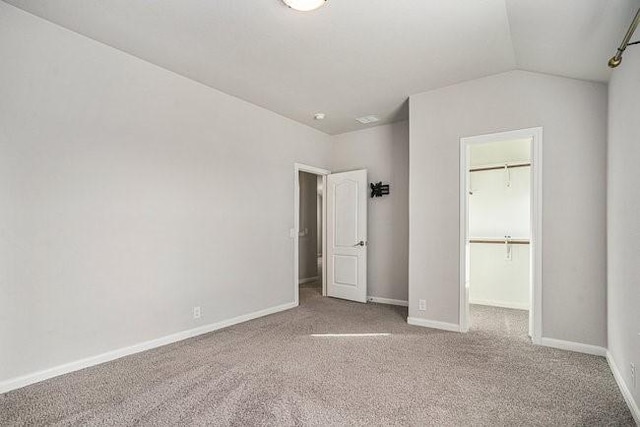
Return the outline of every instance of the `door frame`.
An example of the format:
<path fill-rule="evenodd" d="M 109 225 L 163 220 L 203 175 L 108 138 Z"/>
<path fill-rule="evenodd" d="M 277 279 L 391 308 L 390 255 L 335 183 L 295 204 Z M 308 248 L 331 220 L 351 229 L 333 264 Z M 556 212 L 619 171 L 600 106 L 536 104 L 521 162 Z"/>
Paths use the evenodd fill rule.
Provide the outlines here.
<path fill-rule="evenodd" d="M 542 165 L 543 127 L 538 127 L 460 138 L 460 268 L 459 272 L 460 284 L 459 320 L 461 332 L 467 332 L 469 328 L 468 308 L 469 302 L 466 288 L 467 260 L 466 242 L 468 233 L 468 223 L 469 159 L 469 150 L 471 145 L 493 142 L 497 142 L 518 139 L 531 138 L 530 154 L 531 170 L 531 204 L 530 277 L 530 293 L 531 297 L 529 317 L 529 334 L 534 344 L 540 344 L 542 333 L 542 214 Z"/>
<path fill-rule="evenodd" d="M 322 208 L 322 236 L 318 236 L 322 238 L 322 295 L 326 297 L 326 200 L 325 193 L 327 177 L 331 171 L 317 167 L 300 163 L 294 163 L 294 227 L 290 230 L 294 243 L 294 258 L 293 262 L 294 278 L 294 302 L 295 306 L 299 306 L 299 233 L 300 223 L 299 219 L 300 213 L 300 193 L 299 176 L 300 172 L 306 172 L 320 176 L 322 176 L 323 187 Z"/>

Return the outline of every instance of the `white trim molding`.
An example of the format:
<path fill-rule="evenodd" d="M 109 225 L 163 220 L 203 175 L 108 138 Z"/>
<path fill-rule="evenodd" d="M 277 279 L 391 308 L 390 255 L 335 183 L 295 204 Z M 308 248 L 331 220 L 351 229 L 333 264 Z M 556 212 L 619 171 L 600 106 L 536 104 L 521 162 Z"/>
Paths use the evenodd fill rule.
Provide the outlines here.
<path fill-rule="evenodd" d="M 411 325 L 424 327 L 454 332 L 461 332 L 460 325 L 450 323 L 431 320 L 419 318 L 411 317 L 407 317 L 407 323 Z"/>
<path fill-rule="evenodd" d="M 612 372 L 614 377 L 628 407 L 636 423 L 636 424 L 640 426 L 640 409 L 638 405 L 635 401 L 632 394 L 624 380 L 622 375 L 616 364 L 611 352 L 607 351 L 606 354 L 606 359 Z"/>
<path fill-rule="evenodd" d="M 558 349 L 571 351 L 593 355 L 605 357 L 607 353 L 607 349 L 603 347 L 587 344 L 579 343 L 568 341 L 551 338 L 542 337 L 540 340 L 540 345 L 544 346 Z"/>
<path fill-rule="evenodd" d="M 52 378 L 134 354 L 166 345 L 248 321 L 296 307 L 298 304 L 292 302 L 261 310 L 203 326 L 158 338 L 82 359 L 36 372 L 0 382 L 0 394 Z"/>
<path fill-rule="evenodd" d="M 370 302 L 382 304 L 393 305 L 399 306 L 408 307 L 408 301 L 404 300 L 391 299 L 387 298 L 382 298 L 378 297 L 368 296 L 366 301 Z"/>

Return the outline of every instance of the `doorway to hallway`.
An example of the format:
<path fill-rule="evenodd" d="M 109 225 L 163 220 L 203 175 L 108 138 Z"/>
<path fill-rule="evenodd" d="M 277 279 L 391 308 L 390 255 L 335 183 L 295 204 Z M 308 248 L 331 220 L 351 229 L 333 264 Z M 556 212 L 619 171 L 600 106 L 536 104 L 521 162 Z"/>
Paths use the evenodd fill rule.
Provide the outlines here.
<path fill-rule="evenodd" d="M 311 297 L 323 295 L 322 285 L 323 281 L 323 203 L 323 176 L 303 171 L 299 171 L 299 213 L 298 218 L 299 222 L 298 231 L 298 275 L 299 293 L 302 301 Z"/>
<path fill-rule="evenodd" d="M 296 163 L 294 167 L 294 226 L 289 232 L 294 241 L 294 302 L 299 305 L 301 285 L 318 291 L 321 283 L 321 295 L 366 303 L 367 299 L 367 171 L 363 169 L 332 174 L 326 170 Z"/>

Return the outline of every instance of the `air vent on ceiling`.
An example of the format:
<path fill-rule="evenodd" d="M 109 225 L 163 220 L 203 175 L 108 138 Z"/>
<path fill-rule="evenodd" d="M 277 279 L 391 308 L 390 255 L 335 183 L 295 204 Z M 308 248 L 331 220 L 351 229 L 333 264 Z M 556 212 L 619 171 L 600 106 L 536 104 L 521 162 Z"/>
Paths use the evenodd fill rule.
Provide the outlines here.
<path fill-rule="evenodd" d="M 372 115 L 368 115 L 370 116 L 365 116 L 357 118 L 355 120 L 362 124 L 367 124 L 377 122 L 381 120 L 376 116 Z"/>

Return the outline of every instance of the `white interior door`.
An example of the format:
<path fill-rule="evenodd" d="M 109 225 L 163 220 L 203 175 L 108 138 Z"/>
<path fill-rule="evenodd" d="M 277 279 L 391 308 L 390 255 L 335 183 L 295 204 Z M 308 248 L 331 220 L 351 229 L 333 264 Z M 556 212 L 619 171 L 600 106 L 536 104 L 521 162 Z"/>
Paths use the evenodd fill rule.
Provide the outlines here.
<path fill-rule="evenodd" d="M 361 302 L 366 302 L 367 290 L 367 170 L 357 170 L 327 175 L 326 193 L 327 215 L 327 296 L 334 297 Z"/>

